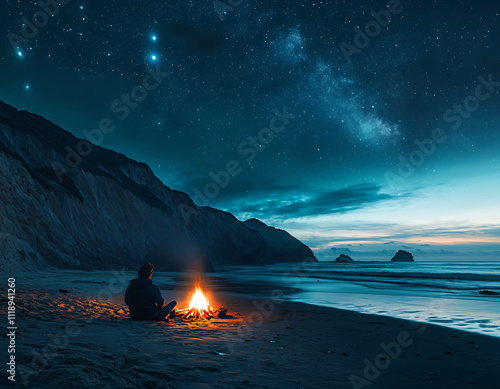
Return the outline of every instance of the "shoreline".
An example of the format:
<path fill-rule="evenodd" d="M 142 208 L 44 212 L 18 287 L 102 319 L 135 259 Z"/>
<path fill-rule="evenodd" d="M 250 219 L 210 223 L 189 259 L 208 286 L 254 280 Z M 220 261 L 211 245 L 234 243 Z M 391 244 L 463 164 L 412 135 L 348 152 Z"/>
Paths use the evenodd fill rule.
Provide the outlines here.
<path fill-rule="evenodd" d="M 450 326 L 449 324 L 445 323 L 433 322 L 417 320 L 400 317 L 394 315 L 388 314 L 386 315 L 378 313 L 364 312 L 360 310 L 351 309 L 340 307 L 330 306 L 326 304 L 315 304 L 311 302 L 298 301 L 290 300 L 290 302 L 301 304 L 309 305 L 313 307 L 320 307 L 338 310 L 359 313 L 359 314 L 372 315 L 378 317 L 386 317 L 421 324 L 426 324 L 431 326 L 435 326 L 470 334 L 476 334 L 484 336 L 489 338 L 500 339 L 500 335 L 483 332 L 479 332 L 474 329 L 469 329 Z"/>
<path fill-rule="evenodd" d="M 292 296 L 309 291 L 300 287 L 292 287 L 283 283 L 272 283 L 267 280 L 259 280 L 259 284 L 253 284 L 254 280 L 231 279 L 223 273 L 205 273 L 200 277 L 198 273 L 174 272 L 156 272 L 157 276 L 155 282 L 163 293 L 180 293 L 181 295 L 174 296 L 176 301 L 187 304 L 190 294 L 191 286 L 198 283 L 203 285 L 205 293 L 216 291 L 233 294 L 237 291 L 236 295 L 246 299 L 253 298 L 261 299 L 269 296 L 273 290 L 280 290 L 280 296 Z M 32 289 L 35 285 L 45 288 L 47 283 L 39 280 L 41 275 L 48 279 L 58 275 L 62 286 L 67 285 L 68 281 L 66 278 L 77 278 L 81 276 L 85 278 L 97 278 L 111 275 L 108 281 L 72 280 L 74 292 L 87 294 L 91 292 L 97 294 L 101 293 L 103 298 L 107 296 L 111 290 L 115 296 L 116 284 L 124 292 L 129 280 L 136 277 L 136 271 L 116 271 L 98 270 L 94 271 L 54 269 L 50 271 L 28 272 L 21 275 L 24 277 L 28 276 L 28 282 L 24 284 Z M 329 305 L 330 303 L 316 303 L 309 301 L 302 301 L 293 297 L 282 301 L 309 305 L 313 307 L 321 307 L 357 313 L 391 318 L 418 323 L 425 323 L 472 334 L 479 334 L 496 339 L 500 339 L 499 335 L 456 327 L 450 326 L 443 323 L 412 319 L 389 314 L 382 314 L 375 312 L 369 312 L 361 310 Z M 162 280 L 169 279 L 170 285 L 158 282 L 159 275 Z M 494 297 L 482 301 L 494 302 Z M 79 285 L 85 285 L 85 289 L 80 290 Z M 104 293 L 99 292 L 104 288 Z M 89 288 L 92 284 L 95 288 Z"/>
<path fill-rule="evenodd" d="M 96 299 L 95 290 L 103 285 L 100 281 L 84 282 L 78 279 L 81 274 L 73 274 L 71 286 L 54 276 L 51 283 L 39 278 L 36 287 L 22 286 L 17 298 L 19 304 L 17 314 L 19 329 L 17 343 L 17 363 L 31 373 L 27 378 L 29 387 L 46 388 L 116 387 L 195 388 L 366 388 L 497 388 L 500 381 L 499 357 L 500 339 L 484 335 L 390 317 L 273 299 L 269 285 L 239 286 L 217 278 L 203 284 L 214 307 L 224 306 L 237 318 L 204 322 L 132 322 L 120 293 L 103 299 Z M 190 286 L 181 286 L 162 292 L 166 300 L 179 296 L 189 296 Z M 57 292 L 61 284 L 77 288 L 67 293 Z M 185 307 L 186 299 L 179 299 L 179 308 Z"/>
<path fill-rule="evenodd" d="M 297 286 L 289 300 L 319 306 L 323 306 L 349 310 L 362 313 L 374 314 L 439 325 L 474 333 L 479 333 L 500 338 L 500 318 L 497 314 L 500 296 L 485 296 L 480 294 L 479 290 L 488 289 L 500 292 L 500 277 L 497 273 L 485 276 L 483 268 L 475 275 L 464 272 L 464 268 L 448 268 L 435 272 L 431 269 L 421 268 L 421 264 L 405 264 L 405 268 L 410 265 L 411 269 L 391 271 L 392 266 L 385 266 L 359 271 L 357 267 L 350 264 L 321 267 L 312 271 L 305 270 L 302 275 L 299 268 L 297 276 L 292 273 L 285 284 Z M 241 272 L 246 276 L 260 283 L 278 281 L 282 278 L 278 268 L 270 268 L 267 275 L 259 274 L 259 270 L 246 269 Z M 238 280 L 242 278 L 236 274 L 227 277 Z"/>

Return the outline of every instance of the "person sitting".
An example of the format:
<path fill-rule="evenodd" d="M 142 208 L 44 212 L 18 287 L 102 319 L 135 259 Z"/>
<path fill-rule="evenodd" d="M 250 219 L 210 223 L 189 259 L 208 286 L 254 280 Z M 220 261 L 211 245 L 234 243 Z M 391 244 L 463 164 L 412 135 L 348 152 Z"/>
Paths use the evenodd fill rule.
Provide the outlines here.
<path fill-rule="evenodd" d="M 165 321 L 168 316 L 175 317 L 175 309 L 177 302 L 173 301 L 166 305 L 160 290 L 151 280 L 154 266 L 149 263 L 142 265 L 138 272 L 139 278 L 130 281 L 125 293 L 125 302 L 128 306 L 130 311 L 130 316 L 132 320 L 149 321 Z"/>

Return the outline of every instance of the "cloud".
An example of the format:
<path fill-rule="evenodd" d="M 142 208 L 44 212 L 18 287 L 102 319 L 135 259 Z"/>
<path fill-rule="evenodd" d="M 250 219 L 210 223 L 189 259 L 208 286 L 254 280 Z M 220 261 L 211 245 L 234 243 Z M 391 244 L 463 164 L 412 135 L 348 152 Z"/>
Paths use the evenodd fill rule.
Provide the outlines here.
<path fill-rule="evenodd" d="M 351 252 L 353 251 L 348 248 L 340 248 L 332 247 L 330 250 L 334 253 L 353 253 Z"/>
<path fill-rule="evenodd" d="M 300 187 L 296 185 L 284 184 L 278 183 L 276 179 L 272 178 L 260 179 L 238 179 L 236 178 L 231 180 L 229 184 L 223 188 L 219 187 L 219 192 L 217 196 L 210 200 L 210 206 L 216 206 L 224 208 L 231 208 L 231 212 L 241 212 L 248 206 L 252 207 L 252 200 L 248 200 L 249 198 L 254 199 L 267 199 L 259 201 L 278 201 L 288 194 L 295 194 L 300 191 Z M 187 193 L 195 194 L 198 191 L 205 195 L 207 184 L 213 183 L 214 179 L 208 173 L 205 177 L 190 178 L 190 174 L 186 172 L 183 186 Z M 195 202 L 197 197 L 193 195 Z"/>
<path fill-rule="evenodd" d="M 208 205 L 222 208 L 242 219 L 252 218 L 273 219 L 283 219 L 344 213 L 362 208 L 369 204 L 391 199 L 393 196 L 380 192 L 382 188 L 378 185 L 368 184 L 353 185 L 340 189 L 319 193 L 309 188 L 302 188 L 298 185 L 282 184 L 271 178 L 263 180 L 233 180 L 226 188 L 220 188 L 218 196 L 212 199 L 204 198 L 210 200 Z M 188 193 L 203 193 L 206 184 L 213 181 L 209 176 L 185 181 L 183 186 L 187 189 Z M 194 195 L 193 199 L 197 204 L 204 205 L 200 198 Z"/>
<path fill-rule="evenodd" d="M 343 213 L 362 208 L 366 205 L 386 200 L 391 199 L 391 195 L 380 193 L 381 187 L 376 185 L 368 184 L 360 184 L 346 187 L 342 189 L 321 193 L 317 193 L 304 191 L 304 193 L 296 192 L 287 196 L 283 192 L 278 196 L 269 195 L 263 200 L 250 200 L 246 198 L 243 204 L 239 204 L 239 207 L 230 207 L 232 212 L 247 215 L 244 217 L 277 218 L 295 218 L 330 214 Z"/>

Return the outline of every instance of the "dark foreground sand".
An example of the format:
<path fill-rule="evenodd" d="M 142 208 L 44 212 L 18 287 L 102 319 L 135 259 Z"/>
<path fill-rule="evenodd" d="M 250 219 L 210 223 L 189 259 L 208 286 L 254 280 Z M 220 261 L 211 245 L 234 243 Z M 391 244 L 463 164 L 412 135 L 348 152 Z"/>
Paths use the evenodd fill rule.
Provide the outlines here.
<path fill-rule="evenodd" d="M 25 286 L 18 293 L 16 353 L 17 368 L 16 381 L 19 387 L 40 388 L 348 388 L 445 388 L 500 389 L 500 339 L 435 326 L 378 316 L 288 302 L 272 302 L 272 288 L 258 285 L 256 294 L 248 295 L 252 287 L 230 284 L 222 280 L 211 282 L 211 300 L 216 308 L 223 305 L 236 315 L 234 319 L 192 323 L 178 320 L 169 323 L 133 322 L 128 317 L 126 308 L 120 296 L 96 298 L 95 292 L 81 283 L 65 284 L 70 293 L 59 293 L 60 282 L 55 281 L 35 289 Z M 176 291 L 163 291 L 164 296 L 189 296 L 189 291 L 180 289 Z M 2 313 L 5 318 L 6 295 L 2 289 Z M 0 387 L 8 385 L 5 368 L 0 383 Z M 2 350 L 7 350 L 6 338 L 3 334 Z M 7 351 L 2 351 L 4 363 L 7 359 Z M 180 300 L 180 308 L 187 302 Z"/>

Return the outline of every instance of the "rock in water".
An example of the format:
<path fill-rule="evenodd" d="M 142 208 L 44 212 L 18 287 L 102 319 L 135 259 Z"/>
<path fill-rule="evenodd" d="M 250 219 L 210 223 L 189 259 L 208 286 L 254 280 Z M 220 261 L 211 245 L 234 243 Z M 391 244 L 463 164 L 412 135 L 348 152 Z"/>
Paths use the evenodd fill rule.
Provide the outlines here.
<path fill-rule="evenodd" d="M 499 293 L 494 291 L 486 290 L 483 290 L 479 291 L 479 294 L 484 295 L 499 295 Z"/>
<path fill-rule="evenodd" d="M 354 262 L 354 261 L 350 256 L 343 254 L 339 254 L 341 255 L 337 258 L 336 258 L 335 262 L 343 263 L 347 263 Z"/>
<path fill-rule="evenodd" d="M 208 270 L 227 265 L 252 265 L 282 262 L 302 262 L 307 255 L 313 261 L 317 261 L 310 249 L 287 233 L 267 226 L 241 222 L 232 214 L 206 206 L 198 206 L 187 194 L 171 189 L 163 184 L 146 164 L 134 161 L 123 155 L 80 139 L 40 116 L 16 109 L 0 101 L 0 261 L 4 271 L 12 273 L 18 270 L 54 267 L 80 269 L 136 269 L 146 261 L 153 262 L 156 270 Z"/>
<path fill-rule="evenodd" d="M 414 262 L 413 256 L 410 252 L 403 250 L 399 250 L 396 254 L 391 260 L 391 262 Z"/>

